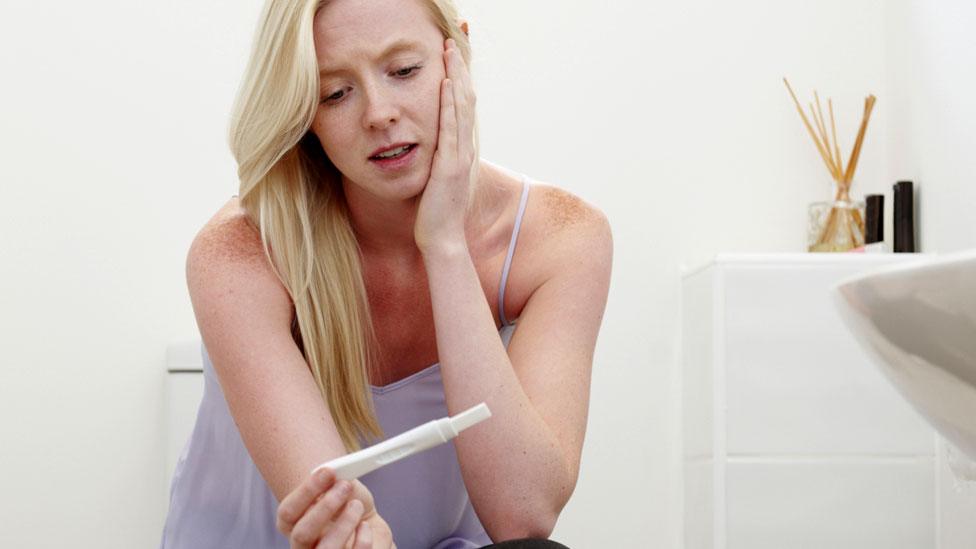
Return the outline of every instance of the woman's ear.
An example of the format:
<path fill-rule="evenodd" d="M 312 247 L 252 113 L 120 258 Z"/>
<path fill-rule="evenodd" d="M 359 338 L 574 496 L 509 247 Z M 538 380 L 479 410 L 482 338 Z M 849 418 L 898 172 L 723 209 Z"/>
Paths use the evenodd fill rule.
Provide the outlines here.
<path fill-rule="evenodd" d="M 459 26 L 463 33 L 467 36 L 469 36 L 469 32 L 468 25 L 467 21 L 463 20 L 459 20 L 458 22 Z"/>

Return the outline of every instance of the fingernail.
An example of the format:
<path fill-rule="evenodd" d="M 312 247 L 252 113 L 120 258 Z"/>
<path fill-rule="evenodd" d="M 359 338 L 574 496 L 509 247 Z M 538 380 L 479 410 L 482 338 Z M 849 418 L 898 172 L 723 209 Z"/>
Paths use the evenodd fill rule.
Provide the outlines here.
<path fill-rule="evenodd" d="M 316 482 L 318 482 L 320 486 L 324 486 L 328 482 L 330 475 L 328 471 L 323 469 L 317 472 L 316 477 Z"/>

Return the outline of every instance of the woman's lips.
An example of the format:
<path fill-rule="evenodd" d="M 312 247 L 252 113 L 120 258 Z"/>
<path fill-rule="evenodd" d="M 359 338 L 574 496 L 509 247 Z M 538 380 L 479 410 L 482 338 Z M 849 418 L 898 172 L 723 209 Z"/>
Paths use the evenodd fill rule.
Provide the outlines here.
<path fill-rule="evenodd" d="M 389 158 L 382 158 L 374 156 L 370 157 L 369 161 L 381 169 L 387 171 L 394 171 L 402 169 L 408 166 L 414 159 L 417 155 L 418 144 L 410 144 L 407 151 L 397 156 Z"/>

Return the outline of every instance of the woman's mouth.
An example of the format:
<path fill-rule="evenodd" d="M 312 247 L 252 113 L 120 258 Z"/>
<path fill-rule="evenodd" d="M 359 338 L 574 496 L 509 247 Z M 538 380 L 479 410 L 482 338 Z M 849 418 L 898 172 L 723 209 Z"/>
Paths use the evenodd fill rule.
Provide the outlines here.
<path fill-rule="evenodd" d="M 400 145 L 389 148 L 379 153 L 369 157 L 370 161 L 382 169 L 387 170 L 398 170 L 407 167 L 416 155 L 417 143 Z"/>

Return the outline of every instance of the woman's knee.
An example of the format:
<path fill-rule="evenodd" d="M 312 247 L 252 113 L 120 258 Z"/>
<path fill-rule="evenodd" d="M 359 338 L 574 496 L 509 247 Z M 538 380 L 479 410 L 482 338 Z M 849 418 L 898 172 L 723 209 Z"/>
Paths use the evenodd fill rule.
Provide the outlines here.
<path fill-rule="evenodd" d="M 543 539 L 528 539 L 509 540 L 488 546 L 481 549 L 569 549 L 564 545 L 551 540 Z"/>

